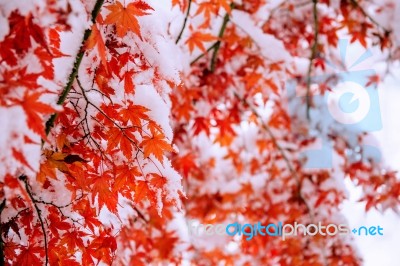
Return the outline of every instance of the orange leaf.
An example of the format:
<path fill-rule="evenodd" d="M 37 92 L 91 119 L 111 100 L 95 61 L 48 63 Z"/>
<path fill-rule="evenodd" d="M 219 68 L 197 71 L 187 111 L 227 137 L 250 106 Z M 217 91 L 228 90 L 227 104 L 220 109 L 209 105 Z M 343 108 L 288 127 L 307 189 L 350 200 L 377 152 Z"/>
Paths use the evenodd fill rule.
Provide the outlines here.
<path fill-rule="evenodd" d="M 209 119 L 208 119 L 204 117 L 196 117 L 193 125 L 194 133 L 195 136 L 200 134 L 203 130 L 208 137 L 210 134 L 210 129 L 211 125 L 210 124 Z"/>
<path fill-rule="evenodd" d="M 162 164 L 163 155 L 164 151 L 168 151 L 172 152 L 173 150 L 171 145 L 164 140 L 164 136 L 161 134 L 155 134 L 152 138 L 145 136 L 143 141 L 142 144 L 144 148 L 144 156 L 147 157 L 151 154 L 153 154 Z"/>
<path fill-rule="evenodd" d="M 140 27 L 136 16 L 142 16 L 150 14 L 145 11 L 148 10 L 155 10 L 150 6 L 142 1 L 138 1 L 133 3 L 129 3 L 125 8 L 119 1 L 106 7 L 107 9 L 111 11 L 105 19 L 105 24 L 116 24 L 117 36 L 121 37 L 125 36 L 128 31 L 131 31 L 137 35 L 142 39 L 140 31 Z"/>
<path fill-rule="evenodd" d="M 56 111 L 49 105 L 43 103 L 38 100 L 42 93 L 37 92 L 30 94 L 26 92 L 23 100 L 20 102 L 27 116 L 27 123 L 29 128 L 34 132 L 38 134 L 43 138 L 45 138 L 44 125 L 43 117 L 41 115 L 54 113 Z"/>
<path fill-rule="evenodd" d="M 109 183 L 110 177 L 108 176 L 103 176 L 96 179 L 93 186 L 92 191 L 93 200 L 96 195 L 98 195 L 99 210 L 101 209 L 103 205 L 106 205 L 109 211 L 115 213 L 117 212 L 118 194 L 111 191 L 110 188 L 111 187 Z"/>
<path fill-rule="evenodd" d="M 156 198 L 155 197 L 155 193 L 151 190 L 149 189 L 148 182 L 144 181 L 137 181 L 136 187 L 135 190 L 134 201 L 137 203 L 139 203 L 147 197 L 150 201 L 154 203 Z"/>
<path fill-rule="evenodd" d="M 155 173 L 153 173 L 149 175 L 153 176 L 152 177 L 150 181 L 150 184 L 157 188 L 163 189 L 165 184 L 167 183 L 167 181 L 166 177 L 160 175 Z"/>
<path fill-rule="evenodd" d="M 12 148 L 12 153 L 15 159 L 16 159 L 22 163 L 22 164 L 26 166 L 30 169 L 33 170 L 32 168 L 27 161 L 23 153 L 14 148 Z"/>
<path fill-rule="evenodd" d="M 130 105 L 125 109 L 121 110 L 121 115 L 123 119 L 122 121 L 126 123 L 131 120 L 132 125 L 137 127 L 141 127 L 142 125 L 141 119 L 142 120 L 150 120 L 149 116 L 145 113 L 149 111 L 149 109 L 143 106 L 139 105 Z"/>
<path fill-rule="evenodd" d="M 218 0 L 220 7 L 224 8 L 227 13 L 229 14 L 231 13 L 231 9 L 229 4 L 228 4 L 227 0 Z"/>
<path fill-rule="evenodd" d="M 130 159 L 132 156 L 133 148 L 132 144 L 133 145 L 131 141 L 135 141 L 135 138 L 133 134 L 132 134 L 127 130 L 122 131 L 118 128 L 111 128 L 108 133 L 109 135 L 108 142 L 107 151 L 111 151 L 119 145 L 119 147 L 122 152 L 126 158 Z"/>
<path fill-rule="evenodd" d="M 196 47 L 200 49 L 202 52 L 206 52 L 206 48 L 204 47 L 203 42 L 209 42 L 217 40 L 217 38 L 216 37 L 212 35 L 207 33 L 196 32 L 192 34 L 189 39 L 187 39 L 185 43 L 188 44 L 191 54 Z"/>
<path fill-rule="evenodd" d="M 133 82 L 133 76 L 134 72 L 132 71 L 127 71 L 124 75 L 124 85 L 125 93 L 128 93 L 135 94 L 135 86 Z"/>
<path fill-rule="evenodd" d="M 108 71 L 108 66 L 106 58 L 106 49 L 104 41 L 99 30 L 96 25 L 97 24 L 93 24 L 92 28 L 92 32 L 90 36 L 87 41 L 86 45 L 87 49 L 92 49 L 97 45 L 98 50 L 101 61 L 104 66 L 106 70 L 107 73 Z"/>

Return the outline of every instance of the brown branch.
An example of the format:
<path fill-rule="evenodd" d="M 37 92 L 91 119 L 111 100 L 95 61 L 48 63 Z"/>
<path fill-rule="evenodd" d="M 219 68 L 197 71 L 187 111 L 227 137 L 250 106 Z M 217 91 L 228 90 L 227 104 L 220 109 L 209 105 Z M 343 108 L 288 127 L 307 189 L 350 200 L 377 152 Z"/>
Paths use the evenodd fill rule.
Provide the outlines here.
<path fill-rule="evenodd" d="M 313 10 L 314 30 L 314 41 L 311 50 L 311 54 L 309 60 L 310 61 L 307 74 L 307 78 L 306 105 L 306 115 L 308 120 L 310 120 L 311 96 L 310 94 L 311 82 L 311 76 L 313 68 L 313 61 L 315 58 L 317 54 L 318 42 L 319 31 L 318 16 L 318 12 L 317 8 L 318 0 L 313 0 Z"/>
<path fill-rule="evenodd" d="M 226 29 L 228 23 L 230 19 L 229 14 L 230 13 L 226 13 L 224 17 L 223 22 L 218 35 L 219 40 L 216 42 L 214 47 L 213 48 L 214 51 L 213 52 L 210 67 L 210 71 L 213 72 L 214 72 L 216 64 L 217 58 L 221 43 L 221 40 L 223 36 Z M 233 8 L 234 10 L 234 5 L 233 3 L 230 6 L 232 11 Z"/>
<path fill-rule="evenodd" d="M 27 176 L 23 175 L 22 174 L 19 178 L 20 180 L 24 182 L 26 191 L 29 196 L 36 211 L 38 216 L 38 220 L 39 220 L 43 235 L 44 239 L 45 259 L 45 266 L 47 266 L 49 258 L 48 255 L 48 243 L 47 236 L 44 224 L 43 219 L 41 215 L 41 211 L 39 207 L 37 205 L 38 201 L 35 199 L 33 195 L 29 184 L 28 183 Z"/>
<path fill-rule="evenodd" d="M 190 14 L 190 12 L 192 0 L 189 0 L 188 5 L 187 11 L 185 17 L 181 30 L 177 38 L 175 43 L 178 44 L 178 42 L 179 42 L 181 38 L 187 23 L 188 18 Z"/>
<path fill-rule="evenodd" d="M 216 42 L 207 49 L 206 52 L 204 52 L 198 56 L 193 60 L 190 62 L 190 66 L 191 66 L 206 55 L 209 52 L 215 48 L 218 42 L 217 40 Z"/>
<path fill-rule="evenodd" d="M 135 206 L 133 206 L 133 208 L 137 213 L 139 218 L 141 218 L 145 223 L 149 223 L 149 222 L 145 217 L 141 211 Z"/>

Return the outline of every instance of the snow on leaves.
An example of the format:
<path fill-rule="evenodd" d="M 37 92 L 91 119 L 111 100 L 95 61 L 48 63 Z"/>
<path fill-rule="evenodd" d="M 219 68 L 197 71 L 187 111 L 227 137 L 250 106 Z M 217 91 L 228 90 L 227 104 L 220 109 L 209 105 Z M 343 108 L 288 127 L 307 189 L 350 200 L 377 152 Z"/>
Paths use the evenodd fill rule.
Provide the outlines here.
<path fill-rule="evenodd" d="M 298 154 L 317 139 L 307 133 L 315 131 L 299 112 L 295 118 L 286 111 L 285 81 L 294 77 L 305 90 L 307 78 L 298 61 L 312 62 L 309 75 L 317 73 L 331 74 L 327 62 L 338 61 L 328 50 L 338 45 L 339 31 L 348 31 L 351 42 L 358 42 L 365 47 L 377 43 L 382 50 L 394 48 L 391 32 L 369 16 L 369 4 L 363 1 L 341 1 L 340 8 L 327 1 L 299 5 L 296 1 L 284 1 L 276 7 L 265 1 L 193 0 L 176 0 L 164 2 L 135 0 L 89 1 L 54 1 L 48 0 L 2 6 L 2 20 L 9 24 L 0 31 L 0 121 L 5 130 L 0 137 L 0 214 L 1 258 L 5 264 L 28 265 L 126 265 L 181 264 L 184 259 L 196 265 L 233 264 L 252 264 L 251 256 L 257 256 L 260 265 L 270 265 L 271 261 L 284 265 L 319 265 L 323 263 L 357 265 L 359 261 L 350 243 L 342 239 L 294 238 L 283 243 L 277 238 L 255 237 L 252 242 L 234 238 L 238 251 L 235 255 L 227 251 L 228 242 L 209 242 L 206 248 L 194 238 L 185 238 L 176 228 L 187 219 L 196 219 L 202 223 L 231 222 L 232 216 L 247 222 L 279 220 L 310 223 L 313 217 L 329 222 L 339 215 L 339 206 L 346 196 L 338 173 L 348 176 L 363 189 L 366 208 L 398 208 L 400 187 L 396 173 L 382 170 L 378 163 L 360 153 L 354 159 L 347 156 L 349 150 L 357 153 L 363 137 L 338 133 L 337 127 L 321 134 L 335 144 L 333 149 L 343 162 L 336 170 L 306 170 Z M 367 79 L 367 86 L 377 84 L 382 78 L 375 74 Z M 318 12 L 318 23 L 313 22 L 313 4 Z M 329 79 L 324 86 L 334 86 Z M 319 213 L 322 208 L 330 211 Z"/>

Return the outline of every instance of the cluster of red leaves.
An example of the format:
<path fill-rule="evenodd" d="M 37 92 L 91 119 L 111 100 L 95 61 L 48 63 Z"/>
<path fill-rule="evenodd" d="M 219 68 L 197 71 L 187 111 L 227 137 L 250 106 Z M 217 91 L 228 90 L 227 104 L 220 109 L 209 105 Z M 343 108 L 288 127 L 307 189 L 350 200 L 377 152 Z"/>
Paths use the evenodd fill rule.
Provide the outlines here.
<path fill-rule="evenodd" d="M 183 194 L 180 188 L 171 183 L 175 177 L 167 156 L 171 157 L 175 169 L 182 175 L 187 197 L 184 201 L 186 219 L 198 219 L 201 223 L 224 222 L 239 218 L 247 222 L 271 223 L 275 221 L 312 223 L 317 216 L 322 222 L 330 222 L 345 197 L 343 191 L 325 186 L 333 178 L 333 172 L 328 170 L 307 171 L 298 157 L 298 151 L 316 140 L 308 134 L 310 128 L 290 116 L 285 106 L 284 78 L 292 77 L 292 69 L 285 60 L 274 60 L 265 57 L 264 48 L 241 26 L 229 20 L 234 12 L 242 12 L 252 18 L 257 16 L 266 1 L 245 1 L 240 5 L 228 0 L 172 0 L 172 6 L 189 15 L 177 43 L 188 56 L 196 55 L 179 83 L 157 68 L 145 52 L 153 46 L 151 32 L 141 29 L 140 18 L 153 14 L 155 9 L 144 1 L 95 1 L 104 5 L 87 32 L 91 34 L 82 44 L 69 82 L 72 87 L 55 80 L 55 61 L 68 56 L 62 53 L 60 35 L 71 30 L 66 18 L 73 13 L 69 5 L 61 9 L 54 0 L 47 0 L 48 16 L 52 16 L 55 26 L 42 25 L 36 10 L 23 15 L 16 10 L 8 15 L 9 32 L 0 43 L 0 108 L 18 107 L 24 114 L 27 132 L 15 132 L 10 138 L 10 155 L 19 163 L 15 170 L 1 169 L 0 194 L 0 247 L 4 264 L 27 265 L 94 265 L 100 264 L 146 265 L 166 262 L 181 264 L 184 254 L 194 254 L 191 261 L 196 265 L 236 264 L 239 260 L 242 265 L 323 265 L 323 260 L 330 265 L 357 265 L 361 262 L 344 239 L 328 239 L 318 235 L 312 238 L 296 237 L 284 242 L 274 237 L 256 237 L 251 241 L 235 240 L 239 250 L 234 255 L 226 249 L 231 240 L 210 249 L 192 242 L 178 253 L 176 249 L 182 241 L 169 226 Z M 359 41 L 365 48 L 370 40 L 378 40 L 382 49 L 391 48 L 390 34 L 374 24 L 356 1 L 342 1 L 337 11 L 319 16 L 317 30 L 313 25 L 312 6 L 286 1 L 272 11 L 265 22 L 257 24 L 262 33 L 282 42 L 287 54 L 304 58 L 315 45 L 314 68 L 324 71 L 328 48 L 338 46 L 338 31 L 345 29 L 351 33 L 351 42 Z M 361 200 L 365 201 L 367 210 L 373 207 L 394 208 L 399 205 L 400 183 L 395 173 L 382 171 L 378 164 L 360 155 L 353 161 L 345 152 L 357 150 L 336 132 L 330 132 L 335 151 L 345 162 L 341 171 L 367 192 Z M 139 104 L 135 96 L 143 91 L 142 84 L 150 86 L 164 102 L 172 102 L 170 124 L 174 126 L 174 140 L 169 139 L 165 129 L 152 113 L 150 102 Z M 21 147 L 30 144 L 40 148 L 41 159 L 37 170 L 30 163 L 29 153 Z M 63 105 L 52 127 L 50 115 L 60 110 L 47 97 L 59 95 L 58 103 Z M 253 129 L 251 144 L 243 134 L 243 128 Z M 257 111 L 265 109 L 268 102 L 271 113 L 267 119 Z M 315 43 L 315 29 L 327 45 Z M 204 150 L 204 144 L 219 151 L 211 155 Z M 379 76 L 371 76 L 367 86 L 379 82 Z M 293 15 L 294 8 L 304 13 L 304 19 Z M 319 1 L 318 6 L 330 7 L 330 1 Z M 48 89 L 45 82 L 53 84 L 58 89 Z M 318 216 L 322 209 L 328 209 L 326 216 Z M 107 215 L 118 222 L 104 222 Z M 176 38 L 165 31 L 163 38 Z M 18 137 L 24 141 L 15 144 L 11 141 Z"/>
<path fill-rule="evenodd" d="M 183 176 L 188 198 L 185 202 L 188 219 L 195 219 L 204 224 L 229 222 L 239 219 L 251 223 L 261 222 L 266 224 L 277 221 L 310 223 L 316 220 L 330 222 L 330 215 L 340 212 L 339 207 L 346 197 L 345 192 L 336 186 L 331 186 L 336 172 L 340 172 L 343 179 L 347 175 L 368 194 L 359 200 L 366 202 L 366 210 L 373 208 L 397 208 L 399 204 L 399 180 L 394 172 L 384 173 L 380 164 L 367 157 L 361 152 L 349 156 L 347 151 L 353 151 L 363 144 L 361 138 L 355 147 L 346 140 L 348 136 L 340 134 L 333 129 L 327 136 L 334 144 L 332 149 L 345 163 L 335 170 L 318 169 L 310 170 L 303 168 L 304 163 L 298 155 L 299 151 L 315 141 L 315 137 L 308 133 L 313 129 L 288 113 L 285 104 L 288 95 L 284 88 L 284 81 L 290 79 L 292 70 L 287 62 L 272 60 L 263 56 L 263 49 L 268 49 L 268 45 L 257 42 L 246 29 L 247 25 L 240 25 L 230 20 L 224 29 L 223 22 L 215 23 L 225 14 L 230 15 L 234 12 L 243 12 L 259 19 L 257 15 L 264 1 L 245 1 L 240 5 L 228 0 L 226 5 L 218 1 L 190 1 L 198 7 L 189 16 L 185 45 L 195 56 L 186 83 L 172 95 L 174 120 L 178 121 L 175 128 L 175 140 L 181 153 L 174 157 L 174 164 Z M 284 1 L 281 5 L 273 9 L 262 26 L 263 32 L 281 40 L 289 55 L 308 58 L 315 41 L 315 29 L 319 38 L 313 59 L 313 70 L 325 71 L 330 49 L 338 46 L 340 29 L 349 32 L 351 44 L 357 41 L 366 48 L 368 40 L 384 42 L 382 49 L 390 47 L 390 35 L 364 14 L 364 0 L 359 7 L 352 1 L 342 1 L 339 9 L 322 10 L 330 8 L 330 1 L 318 1 L 318 29 L 313 20 L 313 4 Z M 242 265 L 350 265 L 360 265 L 360 258 L 356 256 L 350 242 L 337 238 L 332 240 L 318 235 L 312 238 L 294 238 L 284 242 L 274 237 L 256 236 L 250 242 L 243 239 L 236 241 L 239 247 L 236 254 L 227 252 L 227 242 L 206 249 L 194 241 L 197 264 L 212 265 L 223 262 L 227 265 L 235 265 L 239 259 Z M 261 113 L 266 102 L 271 105 L 272 113 L 266 120 Z M 209 153 L 203 143 L 220 149 L 223 155 Z M 371 76 L 366 86 L 379 83 L 379 76 Z M 243 124 L 253 129 L 250 138 L 243 133 Z M 215 25 L 220 27 L 218 39 L 209 32 L 217 32 Z M 302 12 L 303 16 L 296 16 L 295 12 Z M 324 216 L 319 213 L 329 212 Z M 251 255 L 245 259 L 243 255 Z"/>
<path fill-rule="evenodd" d="M 59 103 L 63 103 L 64 84 L 58 84 L 58 91 L 47 91 L 38 80 L 43 79 L 55 82 L 54 60 L 67 56 L 60 51 L 60 34 L 71 29 L 67 22 L 50 28 L 41 26 L 33 11 L 23 16 L 16 10 L 8 16 L 10 31 L 1 43 L 1 106 L 20 106 L 26 115 L 26 125 L 31 132 L 44 140 L 41 163 L 36 175 L 25 175 L 24 170 L 29 169 L 35 171 L 28 163 L 28 154 L 13 146 L 11 155 L 25 167 L 6 175 L 0 184 L 2 204 L 1 249 L 6 264 L 39 265 L 45 262 L 51 265 L 93 265 L 101 262 L 110 265 L 116 261 L 117 241 L 128 245 L 133 241 L 135 247 L 131 256 L 137 264 L 145 265 L 149 258 L 137 254 L 143 254 L 140 242 L 148 251 L 159 246 L 159 255 L 151 255 L 151 259 L 172 259 L 173 245 L 165 247 L 164 242 L 171 244 L 176 240 L 174 233 L 167 230 L 167 221 L 172 219 L 172 210 L 177 206 L 177 198 L 167 194 L 167 177 L 163 169 L 167 153 L 174 151 L 161 126 L 149 113 L 150 109 L 132 101 L 136 91 L 134 80 L 141 72 L 151 70 L 152 66 L 141 50 L 134 51 L 121 39 L 131 33 L 143 40 L 138 20 L 140 16 L 149 15 L 154 9 L 142 0 L 126 4 L 117 2 L 104 4 L 105 18 L 100 14 L 91 28 L 91 36 L 82 44 L 83 60 L 94 60 L 97 65 L 95 70 L 81 66 L 78 76 L 69 77 L 72 84 L 62 111 L 55 120 L 56 129 L 47 136 L 45 131 L 52 128 L 46 121 L 57 109 L 40 100 L 48 94 L 60 94 Z M 100 212 L 105 209 L 119 220 L 121 204 L 133 218 L 135 227 L 139 226 L 143 240 L 136 238 L 134 233 L 125 237 L 123 232 L 130 232 L 129 225 L 121 229 L 121 234 L 117 234 L 113 225 L 107 225 L 100 217 Z M 48 13 L 57 19 L 71 12 L 70 6 L 60 11 L 53 0 L 48 2 Z M 172 86 L 176 86 L 168 77 L 164 77 L 155 70 L 150 80 L 158 89 L 160 80 L 165 81 Z M 119 92 L 111 83 L 113 78 L 122 84 L 123 99 L 117 103 Z M 100 104 L 91 102 L 89 91 L 94 91 L 103 98 Z M 26 56 L 36 57 L 41 67 L 31 68 L 32 61 L 25 61 Z M 26 143 L 41 144 L 32 140 L 29 134 L 24 137 Z M 91 79 L 92 88 L 86 88 L 82 81 Z M 12 218 L 5 218 L 4 213 L 10 214 Z M 113 32 L 106 36 L 105 31 Z"/>

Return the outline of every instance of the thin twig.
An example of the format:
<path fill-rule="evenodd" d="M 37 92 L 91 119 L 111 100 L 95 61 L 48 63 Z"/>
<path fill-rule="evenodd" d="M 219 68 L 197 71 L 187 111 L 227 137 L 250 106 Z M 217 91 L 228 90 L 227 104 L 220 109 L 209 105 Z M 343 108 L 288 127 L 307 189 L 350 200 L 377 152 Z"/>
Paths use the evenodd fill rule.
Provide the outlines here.
<path fill-rule="evenodd" d="M 45 259 L 45 266 L 49 265 L 48 264 L 48 247 L 47 236 L 44 224 L 43 219 L 41 215 L 41 211 L 39 207 L 37 205 L 38 201 L 34 198 L 30 187 L 28 183 L 27 176 L 23 175 L 22 174 L 19 178 L 20 180 L 24 182 L 26 191 L 30 198 L 35 209 L 37 213 L 40 224 L 42 231 L 44 239 Z"/>
<path fill-rule="evenodd" d="M 190 12 L 192 0 L 189 0 L 188 5 L 187 11 L 185 17 L 181 30 L 177 38 L 175 43 L 178 44 L 178 42 L 179 42 L 181 38 L 187 23 L 188 18 L 190 14 Z"/>
<path fill-rule="evenodd" d="M 317 7 L 318 0 L 313 0 L 313 10 L 314 30 L 314 40 L 313 45 L 311 49 L 311 54 L 309 60 L 309 65 L 308 69 L 307 76 L 306 107 L 306 111 L 307 119 L 310 120 L 311 97 L 310 93 L 311 83 L 311 76 L 313 68 L 313 61 L 315 58 L 317 54 L 318 43 L 319 29 Z"/>
<path fill-rule="evenodd" d="M 379 28 L 380 28 L 386 33 L 384 34 L 388 34 L 392 31 L 388 30 L 380 24 L 371 16 L 370 16 L 358 2 L 357 0 L 351 0 L 351 3 L 358 8 L 365 17 L 366 17 L 374 24 Z"/>
<path fill-rule="evenodd" d="M 295 179 L 296 183 L 298 187 L 298 195 L 301 200 L 305 205 L 312 220 L 314 218 L 314 216 L 309 205 L 302 194 L 301 189 L 301 180 L 289 159 L 286 154 L 283 148 L 279 144 L 277 139 L 271 129 L 263 120 L 261 116 L 257 111 L 246 99 L 241 97 L 236 93 L 234 93 L 235 97 L 244 104 L 249 107 L 250 111 L 257 117 L 260 122 L 262 127 L 267 133 L 271 140 L 274 145 L 278 150 L 286 164 L 291 174 Z"/>
<path fill-rule="evenodd" d="M 140 217 L 144 222 L 149 223 L 149 222 L 145 217 L 141 211 L 135 206 L 133 206 L 133 208 L 137 213 L 139 218 Z"/>
<path fill-rule="evenodd" d="M 207 52 L 204 52 L 198 56 L 193 60 L 190 62 L 190 66 L 191 66 L 206 55 L 209 52 L 215 48 L 218 42 L 217 40 L 216 42 L 209 47 L 206 51 Z"/>
<path fill-rule="evenodd" d="M 226 29 L 226 27 L 230 19 L 229 17 L 229 13 L 226 13 L 224 17 L 222 25 L 218 35 L 219 40 L 215 43 L 215 45 L 213 48 L 213 52 L 210 67 L 210 71 L 213 72 L 214 72 L 216 64 L 217 58 L 218 53 L 220 48 L 222 38 Z M 231 4 L 231 9 L 235 8 L 234 7 L 234 4 Z"/>

